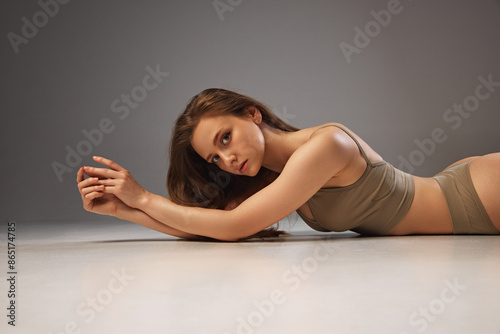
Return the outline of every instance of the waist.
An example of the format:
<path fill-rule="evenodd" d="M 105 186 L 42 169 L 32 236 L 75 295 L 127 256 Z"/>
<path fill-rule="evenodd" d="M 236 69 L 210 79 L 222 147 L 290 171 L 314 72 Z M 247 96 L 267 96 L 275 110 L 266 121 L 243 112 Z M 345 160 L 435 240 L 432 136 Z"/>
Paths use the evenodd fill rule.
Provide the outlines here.
<path fill-rule="evenodd" d="M 393 227 L 386 235 L 427 234 L 448 234 L 453 232 L 452 228 L 451 219 L 445 197 L 439 184 L 435 178 L 431 177 L 422 177 L 412 176 L 415 187 L 415 193 L 413 202 L 407 213 L 398 224 Z"/>

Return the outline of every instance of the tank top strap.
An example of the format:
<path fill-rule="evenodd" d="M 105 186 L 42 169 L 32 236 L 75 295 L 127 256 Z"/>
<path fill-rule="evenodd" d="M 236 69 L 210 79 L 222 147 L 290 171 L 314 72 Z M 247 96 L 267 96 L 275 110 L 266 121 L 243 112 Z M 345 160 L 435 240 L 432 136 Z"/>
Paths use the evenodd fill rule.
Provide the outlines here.
<path fill-rule="evenodd" d="M 332 126 L 336 127 L 342 130 L 348 135 L 352 138 L 358 147 L 368 165 L 372 166 L 372 163 L 368 157 L 367 156 L 364 150 L 361 145 L 355 137 L 348 131 L 342 127 L 337 125 L 331 124 L 327 125 L 324 125 L 313 131 L 309 138 L 309 140 L 316 131 L 325 127 Z"/>

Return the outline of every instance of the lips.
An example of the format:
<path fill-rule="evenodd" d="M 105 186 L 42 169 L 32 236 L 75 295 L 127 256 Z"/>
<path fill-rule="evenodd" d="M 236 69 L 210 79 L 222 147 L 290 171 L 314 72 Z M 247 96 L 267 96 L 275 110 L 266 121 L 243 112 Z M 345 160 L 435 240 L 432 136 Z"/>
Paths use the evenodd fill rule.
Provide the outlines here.
<path fill-rule="evenodd" d="M 245 171 L 247 162 L 249 161 L 247 160 L 245 160 L 239 167 L 239 171 L 242 173 Z"/>

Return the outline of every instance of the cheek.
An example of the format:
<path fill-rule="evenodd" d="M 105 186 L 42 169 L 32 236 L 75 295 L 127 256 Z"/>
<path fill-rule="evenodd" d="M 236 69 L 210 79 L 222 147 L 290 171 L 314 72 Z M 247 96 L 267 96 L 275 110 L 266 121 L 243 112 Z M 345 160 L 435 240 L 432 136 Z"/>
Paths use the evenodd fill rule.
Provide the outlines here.
<path fill-rule="evenodd" d="M 235 149 L 237 148 L 241 153 L 245 152 L 249 153 L 251 151 L 258 154 L 262 154 L 261 151 L 263 151 L 265 146 L 265 140 L 263 135 L 260 129 L 256 126 L 245 127 L 245 129 L 241 132 L 239 132 L 237 136 L 235 135 L 234 139 Z"/>
<path fill-rule="evenodd" d="M 255 126 L 253 136 L 255 145 L 263 148 L 264 146 L 265 141 L 264 136 L 262 132 L 258 126 Z"/>
<path fill-rule="evenodd" d="M 265 140 L 263 135 L 259 128 L 258 130 L 259 131 L 255 133 L 252 139 L 252 148 L 254 151 L 256 155 L 261 156 L 264 154 L 265 144 Z"/>

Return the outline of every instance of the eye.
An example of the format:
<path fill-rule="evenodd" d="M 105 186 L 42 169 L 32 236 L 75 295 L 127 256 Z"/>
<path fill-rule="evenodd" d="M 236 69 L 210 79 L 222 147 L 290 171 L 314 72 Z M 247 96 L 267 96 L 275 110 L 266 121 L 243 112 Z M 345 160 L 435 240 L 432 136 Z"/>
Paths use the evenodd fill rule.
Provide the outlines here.
<path fill-rule="evenodd" d="M 223 145 L 227 145 L 228 142 L 230 137 L 231 132 L 226 132 L 221 138 L 221 142 Z M 217 155 L 215 155 L 212 159 L 212 163 L 217 164 L 217 161 L 218 163 L 220 157 Z"/>
<path fill-rule="evenodd" d="M 227 144 L 228 140 L 229 140 L 230 132 L 229 132 L 225 134 L 224 135 L 221 139 L 221 141 L 224 145 Z"/>

